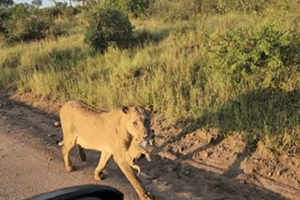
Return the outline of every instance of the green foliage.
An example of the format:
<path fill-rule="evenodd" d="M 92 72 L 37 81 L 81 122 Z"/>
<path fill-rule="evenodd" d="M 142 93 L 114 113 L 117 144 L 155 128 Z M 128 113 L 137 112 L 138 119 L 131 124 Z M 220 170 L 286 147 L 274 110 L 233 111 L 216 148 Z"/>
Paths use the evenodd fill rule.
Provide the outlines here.
<path fill-rule="evenodd" d="M 131 38 L 133 28 L 128 18 L 124 14 L 117 10 L 113 9 L 98 9 L 94 12 L 90 14 L 89 26 L 85 35 L 85 41 L 89 44 L 96 49 L 103 51 L 111 44 L 115 44 L 120 47 L 126 47 Z"/>
<path fill-rule="evenodd" d="M 61 4 L 56 4 L 55 8 L 60 11 L 59 14 L 60 15 L 64 18 L 66 18 L 70 21 L 72 21 L 75 15 L 79 13 L 80 13 L 80 11 L 79 7 L 75 7 L 69 6 L 65 3 L 59 3 Z"/>
<path fill-rule="evenodd" d="M 146 13 L 146 9 L 147 10 L 151 2 L 151 0 L 130 0 L 128 1 L 127 2 L 127 6 L 130 14 L 132 14 L 136 17 L 143 15 L 147 14 Z"/>
<path fill-rule="evenodd" d="M 172 1 L 168 0 L 157 0 L 152 3 L 149 8 L 149 14 L 158 16 L 168 21 L 182 20 L 186 20 L 198 13 L 199 13 L 199 9 L 200 3 L 196 0 L 188 0 L 184 1 L 180 0 L 176 0 Z"/>
<path fill-rule="evenodd" d="M 13 5 L 14 4 L 13 0 L 0 0 L 0 6 L 3 6 L 8 7 Z"/>
<path fill-rule="evenodd" d="M 24 41 L 37 40 L 42 39 L 46 37 L 46 32 L 49 28 L 51 25 L 51 21 L 49 21 L 45 19 L 35 15 L 31 15 L 28 10 L 27 10 L 23 4 L 17 4 L 17 5 L 11 8 L 11 19 L 7 21 L 5 25 L 6 31 L 5 35 L 7 39 L 8 42 Z"/>
<path fill-rule="evenodd" d="M 41 0 L 32 0 L 32 5 L 36 6 L 37 7 L 43 6 L 42 5 L 43 1 Z"/>
<path fill-rule="evenodd" d="M 0 10 L 0 33 L 2 33 L 2 35 L 5 31 L 6 30 L 5 25 L 6 21 L 10 18 L 10 14 L 9 10 L 5 7 L 2 7 L 1 5 Z"/>
<path fill-rule="evenodd" d="M 51 17 L 53 19 L 59 18 L 58 17 L 63 14 L 62 13 L 61 9 L 59 9 L 59 8 L 55 6 L 56 7 L 51 7 L 43 8 L 42 11 L 44 14 L 45 15 Z"/>
<path fill-rule="evenodd" d="M 230 30 L 224 34 L 210 37 L 212 42 L 210 55 L 212 68 L 214 66 L 230 76 L 234 82 L 239 83 L 250 75 L 255 74 L 266 74 L 267 71 L 270 76 L 272 74 L 277 77 L 279 71 L 283 70 L 288 71 L 297 61 L 293 58 L 300 53 L 295 45 L 300 43 L 290 34 L 285 33 L 278 28 L 278 26 L 274 24 L 269 24 L 258 28 L 251 27 L 245 30 Z M 274 77 L 265 82 L 265 75 L 261 75 L 258 81 L 258 84 L 262 82 L 275 86 L 284 80 Z"/>
<path fill-rule="evenodd" d="M 100 3 L 100 7 L 105 8 L 114 8 L 126 13 L 127 14 L 131 15 L 136 17 L 145 15 L 148 8 L 152 0 L 110 0 L 108 1 L 101 1 Z"/>
<path fill-rule="evenodd" d="M 218 11 L 222 13 L 228 12 L 231 11 L 243 11 L 247 12 L 252 11 L 259 11 L 264 8 L 269 1 L 270 0 L 218 0 L 217 7 Z"/>
<path fill-rule="evenodd" d="M 7 40 L 11 42 L 20 41 L 26 41 L 37 40 L 42 39 L 46 37 L 46 32 L 49 28 L 50 27 L 50 23 L 41 19 L 36 16 L 31 16 L 21 19 L 20 18 L 16 19 L 10 20 L 8 24 L 7 25 Z"/>
<path fill-rule="evenodd" d="M 25 41 L 38 40 L 43 39 L 47 37 L 47 35 L 59 35 L 63 32 L 56 27 L 55 27 L 52 19 L 48 14 L 48 9 L 29 8 L 24 4 L 18 4 L 10 8 L 6 8 L 0 7 L 0 31 L 5 37 L 7 43 L 12 43 L 20 41 Z"/>

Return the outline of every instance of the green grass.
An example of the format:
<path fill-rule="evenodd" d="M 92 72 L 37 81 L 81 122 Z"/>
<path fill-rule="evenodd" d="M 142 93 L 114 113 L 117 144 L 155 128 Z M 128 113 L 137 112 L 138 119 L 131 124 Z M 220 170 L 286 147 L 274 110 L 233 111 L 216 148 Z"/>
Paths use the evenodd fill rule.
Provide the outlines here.
<path fill-rule="evenodd" d="M 142 31 L 148 31 L 151 35 L 149 43 L 128 49 L 119 49 L 111 46 L 104 54 L 96 52 L 84 42 L 83 31 L 75 20 L 69 23 L 60 19 L 55 22 L 62 27 L 69 27 L 69 34 L 61 37 L 28 43 L 20 43 L 9 47 L 0 42 L 0 87 L 13 89 L 19 92 L 28 92 L 45 98 L 66 100 L 79 99 L 93 105 L 109 109 L 124 105 L 144 105 L 153 104 L 156 110 L 170 117 L 174 117 L 180 121 L 191 121 L 191 126 L 199 128 L 213 127 L 225 134 L 241 134 L 250 143 L 259 140 L 261 144 L 277 152 L 296 153 L 299 149 L 300 142 L 299 127 L 300 91 L 299 46 L 299 13 L 297 1 L 291 1 L 290 4 L 277 3 L 258 12 L 231 11 L 221 15 L 212 13 L 198 14 L 191 19 L 167 20 L 159 15 L 143 20 L 136 19 L 132 20 L 137 35 Z"/>

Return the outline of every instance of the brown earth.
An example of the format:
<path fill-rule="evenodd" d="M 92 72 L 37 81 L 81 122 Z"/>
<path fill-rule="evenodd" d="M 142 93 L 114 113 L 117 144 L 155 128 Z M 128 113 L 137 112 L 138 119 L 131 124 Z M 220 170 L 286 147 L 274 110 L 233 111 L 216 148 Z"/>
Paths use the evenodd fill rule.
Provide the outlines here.
<path fill-rule="evenodd" d="M 152 162 L 149 162 L 145 159 L 140 159 L 137 163 L 140 167 L 142 172 L 140 178 L 146 188 L 151 194 L 155 200 L 174 199 L 185 200 L 200 199 L 204 200 L 247 199 L 299 199 L 300 191 L 300 156 L 275 155 L 267 149 L 260 146 L 246 145 L 241 138 L 234 136 L 223 137 L 216 129 L 200 130 L 189 124 L 179 123 L 172 119 L 167 119 L 161 114 L 154 114 L 152 127 L 156 133 L 156 147 L 151 154 Z M 57 115 L 63 103 L 58 101 L 46 100 L 26 94 L 20 95 L 10 95 L 2 93 L 0 97 L 0 117 L 5 120 L 1 126 L 6 126 L 13 132 L 7 132 L 5 136 L 20 132 L 30 138 L 25 141 L 19 140 L 20 143 L 27 144 L 38 151 L 44 151 L 46 155 L 51 157 L 51 167 L 57 169 L 51 173 L 69 174 L 64 168 L 63 161 L 60 154 L 60 149 L 55 143 L 62 139 L 60 127 L 55 127 L 54 123 L 59 120 Z M 99 153 L 95 152 L 88 152 L 88 161 L 84 163 L 78 160 L 77 152 L 73 152 L 72 158 L 78 171 L 65 176 L 81 176 L 79 180 L 74 181 L 74 185 L 81 184 L 96 183 L 93 179 L 93 170 L 97 165 Z M 98 184 L 110 185 L 124 192 L 126 199 L 136 199 L 137 197 L 129 183 L 114 163 L 110 161 L 107 170 L 107 178 Z M 40 146 L 36 144 L 36 138 L 42 140 L 44 145 Z M 5 157 L 1 157 L 0 149 L 0 163 L 5 162 Z M 60 187 L 72 186 L 71 183 Z M 41 189 L 37 192 L 47 192 Z M 36 179 L 37 183 L 42 179 Z"/>

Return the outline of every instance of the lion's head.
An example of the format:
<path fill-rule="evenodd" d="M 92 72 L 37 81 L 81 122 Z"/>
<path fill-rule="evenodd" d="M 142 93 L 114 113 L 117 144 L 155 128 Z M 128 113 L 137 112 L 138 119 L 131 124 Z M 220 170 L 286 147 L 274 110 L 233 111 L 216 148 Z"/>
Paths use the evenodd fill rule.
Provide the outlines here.
<path fill-rule="evenodd" d="M 146 140 L 150 140 L 154 135 L 150 128 L 151 122 L 151 116 L 153 108 L 153 106 L 141 107 L 137 107 L 133 106 L 135 107 L 122 107 L 122 111 L 128 116 L 128 120 L 126 124 L 126 128 L 128 132 L 132 135 L 135 140 L 140 141 Z"/>

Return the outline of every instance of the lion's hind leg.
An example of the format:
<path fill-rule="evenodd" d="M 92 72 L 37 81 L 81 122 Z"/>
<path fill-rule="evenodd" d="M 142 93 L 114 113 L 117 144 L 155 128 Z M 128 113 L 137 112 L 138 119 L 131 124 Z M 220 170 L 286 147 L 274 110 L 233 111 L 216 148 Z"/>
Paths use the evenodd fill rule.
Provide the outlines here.
<path fill-rule="evenodd" d="M 76 140 L 72 138 L 64 138 L 64 142 L 62 148 L 62 152 L 65 164 L 65 166 L 67 170 L 67 171 L 71 172 L 76 170 L 76 169 L 72 164 L 71 160 L 70 159 L 70 152 L 75 145 L 76 144 Z"/>

